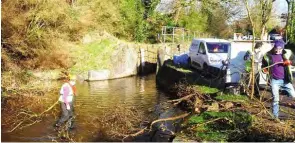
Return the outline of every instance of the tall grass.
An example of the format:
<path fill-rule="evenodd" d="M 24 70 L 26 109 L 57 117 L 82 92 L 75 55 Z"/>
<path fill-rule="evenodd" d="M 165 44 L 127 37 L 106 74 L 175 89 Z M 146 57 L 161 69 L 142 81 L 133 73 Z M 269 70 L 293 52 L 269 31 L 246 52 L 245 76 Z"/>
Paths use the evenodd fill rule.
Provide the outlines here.
<path fill-rule="evenodd" d="M 66 66 L 72 66 L 71 63 L 67 63 L 68 60 L 63 59 L 69 57 L 70 47 L 65 46 L 69 42 L 80 42 L 83 36 L 88 33 L 94 31 L 105 31 L 120 38 L 132 40 L 144 38 L 142 26 L 143 8 L 139 1 L 122 2 L 115 0 L 110 0 L 106 1 L 98 0 L 89 1 L 83 0 L 77 0 L 72 6 L 65 0 L 16 0 L 8 1 L 2 1 L 2 26 L 1 30 L 2 34 L 2 71 L 18 68 L 23 69 L 36 69 L 40 68 L 44 69 L 67 68 Z M 137 25 L 141 25 L 138 30 Z M 136 2 L 137 6 L 132 5 Z M 142 32 L 137 34 L 136 31 Z"/>
<path fill-rule="evenodd" d="M 15 1 L 2 1 L 2 17 L 1 22 L 2 26 L 1 30 L 2 34 L 2 45 L 3 52 L 0 54 L 4 55 L 2 59 L 2 71 L 14 68 L 16 65 L 22 68 L 37 68 L 41 67 L 52 68 L 57 68 L 62 66 L 61 64 L 57 63 L 43 65 L 41 61 L 45 58 L 38 59 L 46 55 L 47 60 L 51 61 L 55 61 L 56 57 L 61 57 L 57 55 L 68 54 L 66 53 L 61 53 L 57 50 L 63 46 L 59 44 L 57 39 L 72 40 L 76 39 L 72 37 L 81 37 L 81 30 L 84 30 L 79 25 L 80 22 L 74 19 L 73 12 L 70 7 L 65 1 L 55 0 L 48 1 L 42 0 L 19 0 Z"/>

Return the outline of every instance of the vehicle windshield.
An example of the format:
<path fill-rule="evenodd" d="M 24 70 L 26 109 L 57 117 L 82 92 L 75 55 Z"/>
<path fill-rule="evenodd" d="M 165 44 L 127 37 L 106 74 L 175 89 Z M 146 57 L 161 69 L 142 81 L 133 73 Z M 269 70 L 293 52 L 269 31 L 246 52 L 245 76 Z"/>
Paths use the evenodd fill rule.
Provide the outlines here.
<path fill-rule="evenodd" d="M 209 43 L 211 42 L 207 43 L 209 42 L 205 43 L 207 44 L 207 48 L 209 53 L 228 53 L 229 45 L 230 47 L 229 43 Z"/>

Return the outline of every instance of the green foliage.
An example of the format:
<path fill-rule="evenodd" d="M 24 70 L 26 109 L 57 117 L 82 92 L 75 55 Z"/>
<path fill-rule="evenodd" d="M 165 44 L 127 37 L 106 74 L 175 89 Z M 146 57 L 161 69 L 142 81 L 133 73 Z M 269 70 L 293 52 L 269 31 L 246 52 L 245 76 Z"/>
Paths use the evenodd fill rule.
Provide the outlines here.
<path fill-rule="evenodd" d="M 168 62 L 170 63 L 167 63 L 167 67 L 171 68 L 183 73 L 192 73 L 192 70 L 187 68 L 176 65 L 172 62 Z"/>
<path fill-rule="evenodd" d="M 162 26 L 172 26 L 176 24 L 173 21 L 172 17 L 168 16 L 170 15 L 165 15 L 155 12 L 152 13 L 149 13 L 147 20 L 148 21 L 147 30 L 148 28 L 147 33 L 148 37 L 147 42 L 149 42 L 154 43 L 159 42 L 158 39 L 157 35 L 162 32 Z"/>
<path fill-rule="evenodd" d="M 200 86 L 196 88 L 198 89 L 198 92 L 199 90 L 202 94 L 206 94 L 217 93 L 219 90 L 217 88 L 213 88 L 206 86 Z"/>
<path fill-rule="evenodd" d="M 208 131 L 206 132 L 200 132 L 196 133 L 196 137 L 197 136 L 203 140 L 204 141 L 227 141 L 228 139 L 229 133 L 216 131 Z"/>
<path fill-rule="evenodd" d="M 202 4 L 202 13 L 206 14 L 208 23 L 207 28 L 206 30 L 214 36 L 222 38 L 227 38 L 231 36 L 232 34 L 229 25 L 227 24 L 230 17 L 231 17 L 230 10 L 230 9 L 226 7 L 227 3 L 231 3 L 227 1 L 204 1 Z"/>
<path fill-rule="evenodd" d="M 190 117 L 189 122 L 187 123 L 192 124 L 196 124 L 203 123 L 205 121 L 204 116 L 195 115 L 195 116 Z"/>
<path fill-rule="evenodd" d="M 195 133 L 195 137 L 198 138 L 203 141 L 228 141 L 235 138 L 239 134 L 238 130 L 244 130 L 251 125 L 252 119 L 252 118 L 249 113 L 241 111 L 233 112 L 206 112 L 208 111 L 204 112 L 204 113 L 190 117 L 188 122 L 189 126 L 193 127 L 193 129 Z M 216 120 L 215 122 L 212 120 Z"/>
<path fill-rule="evenodd" d="M 109 0 L 105 1 L 99 0 L 76 0 L 72 6 L 67 1 L 53 0 L 49 1 L 29 0 L 19 0 L 15 1 L 2 1 L 2 26 L 1 30 L 2 34 L 2 62 L 3 69 L 12 69 L 14 65 L 29 69 L 40 68 L 65 68 L 66 65 L 71 66 L 62 59 L 55 60 L 57 57 L 64 58 L 61 54 L 68 58 L 68 50 L 64 44 L 68 42 L 79 42 L 85 34 L 94 31 L 105 31 L 119 38 L 139 42 L 149 42 L 154 43 L 159 42 L 158 35 L 161 31 L 162 26 L 182 26 L 189 30 L 193 31 L 204 32 L 208 30 L 208 24 L 210 29 L 215 28 L 210 25 L 209 17 L 218 14 L 213 11 L 207 12 L 193 4 L 192 2 L 187 2 L 183 0 L 178 3 L 180 10 L 178 20 L 176 18 L 177 13 L 164 14 L 156 12 L 155 9 L 161 0 L 144 1 L 136 0 L 121 1 L 115 0 Z M 42 62 L 44 55 L 47 55 L 46 62 Z M 189 6 L 191 7 L 187 13 L 185 11 Z M 217 6 L 223 5 L 216 2 Z M 207 3 L 211 1 L 204 1 L 203 3 Z M 49 61 L 55 61 L 50 64 Z"/>
<path fill-rule="evenodd" d="M 122 22 L 126 32 L 126 34 L 130 35 L 131 34 L 130 40 L 134 40 L 139 42 L 143 42 L 144 41 L 146 37 L 145 33 L 147 25 L 143 18 L 144 14 L 144 7 L 141 1 L 135 0 L 130 0 L 128 1 L 120 1 L 120 12 L 122 16 L 123 21 Z"/>
<path fill-rule="evenodd" d="M 181 18 L 179 24 L 180 22 L 180 27 L 183 27 L 187 29 L 187 30 L 196 31 L 200 32 L 201 33 L 205 32 L 207 28 L 207 15 L 201 13 L 196 11 L 193 11 L 187 15 L 185 15 L 182 17 Z"/>
<path fill-rule="evenodd" d="M 227 94 L 225 95 L 219 95 L 215 97 L 215 99 L 220 100 L 228 101 L 235 102 L 244 102 L 248 101 L 248 97 L 247 96 L 239 95 L 233 95 Z"/>
<path fill-rule="evenodd" d="M 114 49 L 114 44 L 113 46 L 112 41 L 106 39 L 101 41 L 96 41 L 82 46 L 79 51 L 75 51 L 75 55 L 72 55 L 75 57 L 74 61 L 75 65 L 71 67 L 71 71 L 74 73 L 80 73 L 86 71 L 93 70 L 108 69 L 111 64 L 110 62 L 109 64 L 110 58 L 109 54 L 110 55 L 111 55 Z"/>
<path fill-rule="evenodd" d="M 295 1 L 293 0 L 290 2 L 290 22 L 287 23 L 289 23 L 288 28 L 288 33 L 289 39 L 291 42 L 291 43 L 295 44 Z"/>

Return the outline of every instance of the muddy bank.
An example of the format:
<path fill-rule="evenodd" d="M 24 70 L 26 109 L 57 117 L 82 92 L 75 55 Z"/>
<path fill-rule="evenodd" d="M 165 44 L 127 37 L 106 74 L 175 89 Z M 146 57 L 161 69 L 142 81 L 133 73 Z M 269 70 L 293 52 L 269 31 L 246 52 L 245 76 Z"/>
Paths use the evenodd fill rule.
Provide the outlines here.
<path fill-rule="evenodd" d="M 163 65 L 158 71 L 156 79 L 157 83 L 157 85 L 164 89 L 169 91 L 175 87 L 175 84 L 182 83 L 186 83 L 192 85 L 206 86 L 219 89 L 223 89 L 224 87 L 222 75 L 216 75 L 216 77 L 214 77 L 206 79 L 199 71 L 195 69 L 191 69 L 190 67 L 186 66 L 178 65 L 174 65 L 172 60 L 166 60 Z"/>
<path fill-rule="evenodd" d="M 295 141 L 295 130 L 294 126 L 295 122 L 294 107 L 290 106 L 284 106 L 284 99 L 282 102 L 282 109 L 285 115 L 288 114 L 281 120 L 285 123 L 280 123 L 273 120 L 271 116 L 271 99 L 265 97 L 261 103 L 258 99 L 250 100 L 246 95 L 232 95 L 223 93 L 222 78 L 205 78 L 200 71 L 192 70 L 190 68 L 179 65 L 173 65 L 172 61 L 166 61 L 164 65 L 159 70 L 157 76 L 157 85 L 161 88 L 173 94 L 173 98 L 183 98 L 190 94 L 196 94 L 194 97 L 200 97 L 198 93 L 200 93 L 209 98 L 203 98 L 200 103 L 194 98 L 189 99 L 191 100 L 185 100 L 178 105 L 189 111 L 194 112 L 181 125 L 181 131 L 177 133 L 174 141 Z M 184 102 L 189 102 L 194 104 L 180 104 Z M 197 106 L 199 110 L 194 110 Z M 240 119 L 248 119 L 244 121 Z"/>

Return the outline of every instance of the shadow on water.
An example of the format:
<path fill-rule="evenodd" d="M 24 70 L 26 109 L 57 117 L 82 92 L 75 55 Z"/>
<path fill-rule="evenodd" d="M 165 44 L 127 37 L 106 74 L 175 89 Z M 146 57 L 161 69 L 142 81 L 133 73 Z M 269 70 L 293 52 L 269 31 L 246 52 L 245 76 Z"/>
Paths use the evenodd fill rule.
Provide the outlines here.
<path fill-rule="evenodd" d="M 156 63 L 144 62 L 142 63 L 140 63 L 139 67 L 138 65 L 138 69 L 137 72 L 138 70 L 138 75 L 143 76 L 153 73 L 155 73 L 157 68 L 157 64 Z"/>

